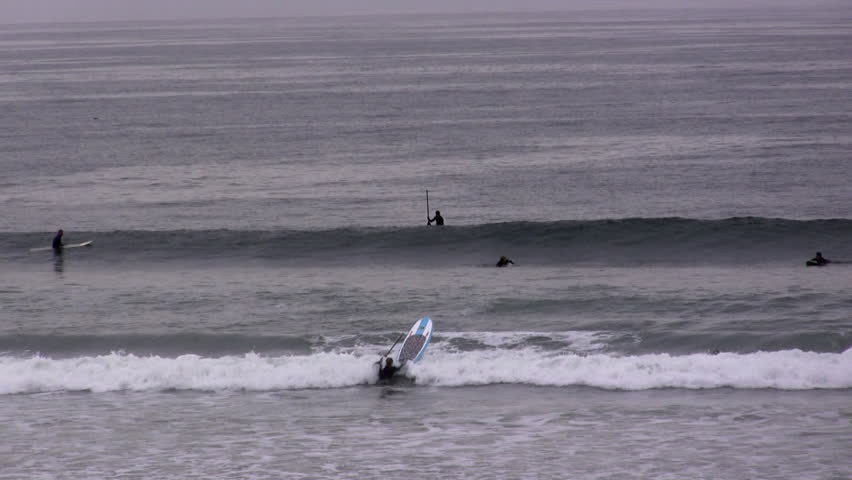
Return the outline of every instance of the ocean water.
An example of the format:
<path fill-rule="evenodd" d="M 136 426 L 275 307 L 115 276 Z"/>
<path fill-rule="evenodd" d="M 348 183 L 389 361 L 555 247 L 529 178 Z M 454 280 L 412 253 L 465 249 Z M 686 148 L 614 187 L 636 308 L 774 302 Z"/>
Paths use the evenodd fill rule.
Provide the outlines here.
<path fill-rule="evenodd" d="M 852 479 L 852 168 L 852 9 L 818 11 L 705 10 L 404 16 L 0 26 L 0 479 L 561 478 L 570 479 Z M 428 314 L 436 331 L 424 359 L 390 384 L 377 384 L 376 361 L 402 332 Z M 40 252 L 60 227 L 68 244 L 93 239 L 92 247 Z M 426 190 L 431 211 L 440 209 L 448 225 L 427 228 Z M 803 266 L 817 250 L 835 263 L 821 269 Z M 506 269 L 493 266 L 502 254 L 516 262 Z"/>

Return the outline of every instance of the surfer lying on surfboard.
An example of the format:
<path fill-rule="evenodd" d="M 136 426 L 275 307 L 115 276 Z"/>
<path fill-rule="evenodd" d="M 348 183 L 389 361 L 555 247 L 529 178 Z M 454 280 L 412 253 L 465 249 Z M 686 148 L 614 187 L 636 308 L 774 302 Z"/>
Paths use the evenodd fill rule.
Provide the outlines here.
<path fill-rule="evenodd" d="M 816 252 L 815 257 L 812 259 L 806 262 L 806 266 L 823 266 L 832 262 L 830 260 L 826 259 L 822 256 L 821 252 Z"/>
<path fill-rule="evenodd" d="M 505 256 L 501 256 L 497 263 L 496 262 L 496 267 L 505 267 L 509 265 L 509 264 L 513 264 L 514 266 L 514 262 L 512 260 Z"/>

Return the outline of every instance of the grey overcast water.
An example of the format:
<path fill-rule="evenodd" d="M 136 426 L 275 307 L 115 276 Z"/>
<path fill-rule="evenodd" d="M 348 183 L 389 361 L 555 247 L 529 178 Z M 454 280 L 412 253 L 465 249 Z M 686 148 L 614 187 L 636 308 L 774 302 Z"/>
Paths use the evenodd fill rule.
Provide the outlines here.
<path fill-rule="evenodd" d="M 391 16 L 1 25 L 0 41 L 0 479 L 435 479 L 758 479 L 843 480 L 852 478 L 852 193 L 852 7 L 829 10 L 703 10 Z M 436 332 L 423 360 L 391 384 L 377 384 L 376 360 L 415 320 L 428 314 Z M 60 227 L 68 244 L 92 240 L 91 247 L 42 252 Z M 447 225 L 426 227 L 426 189 L 431 211 L 441 210 Z M 835 263 L 822 268 L 803 266 L 818 250 Z M 501 254 L 516 262 L 508 268 L 493 268 Z"/>

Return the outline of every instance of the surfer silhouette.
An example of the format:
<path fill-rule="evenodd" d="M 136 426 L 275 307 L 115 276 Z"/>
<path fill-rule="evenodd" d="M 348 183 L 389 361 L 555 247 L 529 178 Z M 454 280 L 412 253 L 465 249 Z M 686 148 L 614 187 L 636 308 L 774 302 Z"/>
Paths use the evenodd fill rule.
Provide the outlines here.
<path fill-rule="evenodd" d="M 809 261 L 808 260 L 807 264 L 811 265 L 822 266 L 832 262 L 830 260 L 826 259 L 822 256 L 821 252 L 816 252 L 815 257 Z"/>
<path fill-rule="evenodd" d="M 393 358 L 387 358 L 384 367 L 381 366 L 381 362 L 379 365 L 380 366 L 379 373 L 379 380 L 387 380 L 393 377 L 393 376 L 400 368 L 393 366 Z"/>
<path fill-rule="evenodd" d="M 62 249 L 63 247 L 62 237 L 64 233 L 62 229 L 60 229 L 57 233 L 52 242 L 52 248 L 57 251 Z"/>
<path fill-rule="evenodd" d="M 439 226 L 443 226 L 444 224 L 444 220 L 439 210 L 437 210 L 436 209 L 434 218 L 430 219 L 427 218 L 428 224 L 429 225 L 431 225 L 433 221 L 435 224 Z"/>
<path fill-rule="evenodd" d="M 514 266 L 514 262 L 512 260 L 505 256 L 501 256 L 497 263 L 496 262 L 496 267 L 505 267 L 509 265 L 509 264 L 513 264 Z"/>

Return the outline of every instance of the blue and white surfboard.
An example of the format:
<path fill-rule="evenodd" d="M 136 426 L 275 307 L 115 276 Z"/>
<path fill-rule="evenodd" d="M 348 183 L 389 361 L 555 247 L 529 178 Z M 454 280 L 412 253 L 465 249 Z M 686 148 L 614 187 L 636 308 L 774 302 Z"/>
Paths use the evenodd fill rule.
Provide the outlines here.
<path fill-rule="evenodd" d="M 408 362 L 416 363 L 421 360 L 431 339 L 433 326 L 432 320 L 428 317 L 424 317 L 416 322 L 409 331 L 396 354 L 394 360 L 395 364 L 401 366 Z"/>

